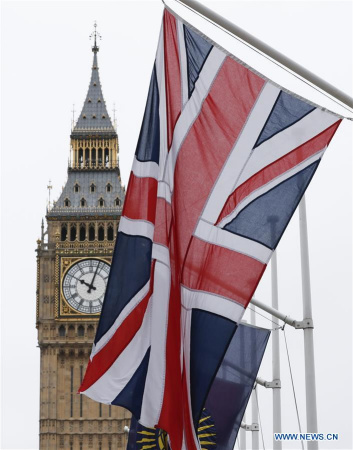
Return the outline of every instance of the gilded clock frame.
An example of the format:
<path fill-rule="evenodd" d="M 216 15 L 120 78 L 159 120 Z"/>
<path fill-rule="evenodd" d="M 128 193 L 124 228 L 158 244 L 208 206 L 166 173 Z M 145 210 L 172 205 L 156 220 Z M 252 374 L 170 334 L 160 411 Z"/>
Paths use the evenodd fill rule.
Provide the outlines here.
<path fill-rule="evenodd" d="M 99 254 L 95 253 L 82 255 L 69 254 L 60 252 L 56 254 L 55 267 L 55 319 L 59 321 L 67 321 L 88 320 L 95 321 L 99 318 L 100 314 L 91 314 L 79 312 L 73 309 L 66 300 L 62 292 L 62 284 L 65 275 L 72 265 L 80 261 L 88 259 L 97 259 L 103 261 L 111 266 L 112 256 L 104 254 Z"/>

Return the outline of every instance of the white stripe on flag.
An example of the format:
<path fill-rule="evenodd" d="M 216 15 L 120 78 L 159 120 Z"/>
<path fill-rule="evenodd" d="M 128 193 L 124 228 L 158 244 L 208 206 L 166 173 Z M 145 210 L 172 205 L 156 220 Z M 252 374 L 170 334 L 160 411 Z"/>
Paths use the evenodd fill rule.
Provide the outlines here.
<path fill-rule="evenodd" d="M 244 208 L 254 200 L 272 189 L 287 179 L 288 179 L 307 167 L 311 164 L 320 159 L 323 155 L 326 149 L 326 147 L 322 150 L 321 150 L 286 172 L 280 175 L 269 182 L 263 185 L 259 188 L 253 191 L 239 203 L 235 209 L 228 216 L 224 217 L 218 225 L 221 229 L 228 223 L 236 217 Z"/>
<path fill-rule="evenodd" d="M 267 247 L 259 243 L 249 239 L 224 230 L 200 219 L 198 224 L 194 233 L 195 236 L 202 240 L 237 252 L 246 255 L 259 261 L 265 264 L 267 264 L 271 257 L 272 251 Z"/>
<path fill-rule="evenodd" d="M 218 49 L 214 47 L 211 51 L 195 84 L 195 88 L 192 96 L 185 106 L 175 126 L 172 145 L 168 157 L 164 175 L 164 179 L 170 187 L 171 192 L 173 192 L 175 163 L 177 159 L 178 153 L 184 140 L 188 134 L 191 127 L 201 111 L 203 103 L 207 96 L 215 78 L 223 64 L 226 57 L 226 55 Z"/>
<path fill-rule="evenodd" d="M 241 176 L 235 185 L 233 190 L 262 169 L 313 138 L 332 125 L 338 120 L 337 116 L 319 109 L 316 109 L 296 123 L 264 142 L 254 150 Z"/>
<path fill-rule="evenodd" d="M 248 118 L 221 172 L 211 193 L 208 201 L 202 214 L 202 218 L 211 223 L 215 223 L 228 197 L 233 190 L 235 181 L 239 179 L 260 133 L 277 99 L 280 89 L 274 86 L 270 83 L 266 83 L 258 97 Z"/>
<path fill-rule="evenodd" d="M 130 219 L 124 216 L 122 216 L 120 220 L 119 228 L 119 232 L 129 235 L 146 237 L 153 241 L 154 225 L 150 222 L 143 220 L 136 220 Z"/>
<path fill-rule="evenodd" d="M 155 65 L 156 65 L 156 72 L 159 95 L 159 115 L 160 137 L 159 162 L 159 170 L 158 179 L 162 179 L 164 171 L 164 168 L 168 154 L 167 141 L 166 102 L 165 79 L 164 54 L 164 31 L 163 20 L 160 33 Z"/>
<path fill-rule="evenodd" d="M 188 82 L 187 61 L 186 50 L 185 46 L 184 27 L 183 23 L 177 19 L 178 42 L 179 46 L 179 57 L 180 65 L 181 87 L 181 94 L 182 100 L 181 111 L 184 107 L 188 100 Z"/>
<path fill-rule="evenodd" d="M 166 265 L 166 266 L 170 268 L 170 258 L 169 249 L 165 246 L 161 244 L 153 243 L 152 252 L 152 259 L 155 259 Z"/>
<path fill-rule="evenodd" d="M 150 279 L 137 294 L 136 294 L 123 309 L 111 327 L 101 338 L 93 347 L 90 359 L 92 360 L 95 354 L 97 354 L 109 341 L 113 336 L 117 330 L 124 321 L 129 315 L 136 306 L 145 298 L 149 291 L 150 287 Z"/>
<path fill-rule="evenodd" d="M 150 358 L 143 397 L 140 422 L 147 427 L 154 427 L 159 420 L 163 400 L 165 381 L 166 359 L 166 345 L 169 303 L 171 278 L 170 269 L 165 265 L 156 260 L 154 272 L 153 301 L 151 312 L 151 321 L 150 325 L 151 341 L 151 349 Z"/>
<path fill-rule="evenodd" d="M 145 313 L 142 325 L 128 345 L 111 366 L 93 385 L 83 393 L 97 402 L 110 404 L 126 386 L 140 365 L 150 345 L 150 336 L 151 302 L 150 302 Z"/>
<path fill-rule="evenodd" d="M 183 345 L 184 351 L 185 369 L 186 373 L 183 375 L 186 377 L 186 381 L 188 400 L 190 422 L 189 426 L 191 429 L 195 446 L 197 449 L 201 449 L 196 433 L 193 422 L 192 410 L 190 390 L 190 352 L 191 332 L 191 328 L 192 310 L 186 310 L 185 319 L 184 338 Z M 184 430 L 184 436 L 186 442 L 185 431 L 185 427 Z M 186 421 L 186 417 L 183 419 Z"/>
<path fill-rule="evenodd" d="M 182 285 L 181 287 L 182 299 L 182 307 L 190 311 L 193 308 L 204 310 L 227 318 L 238 323 L 241 319 L 245 311 L 244 307 L 233 300 L 220 296 L 206 292 L 197 290 L 193 290 Z"/>
<path fill-rule="evenodd" d="M 163 181 L 159 181 L 158 184 L 157 193 L 157 197 L 163 199 L 170 204 L 171 204 L 171 194 L 169 185 L 165 182 Z"/>
<path fill-rule="evenodd" d="M 142 162 L 136 159 L 136 155 L 133 163 L 132 170 L 132 171 L 136 177 L 142 178 L 149 177 L 158 180 L 158 172 L 159 168 L 158 164 L 153 161 L 148 161 Z"/>

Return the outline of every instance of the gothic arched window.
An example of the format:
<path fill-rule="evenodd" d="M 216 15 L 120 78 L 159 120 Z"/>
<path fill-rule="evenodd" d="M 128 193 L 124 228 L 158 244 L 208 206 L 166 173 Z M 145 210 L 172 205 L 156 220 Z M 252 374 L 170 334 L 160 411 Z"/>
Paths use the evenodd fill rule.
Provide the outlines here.
<path fill-rule="evenodd" d="M 109 149 L 107 148 L 105 148 L 104 153 L 104 162 L 106 167 L 108 167 L 109 163 Z"/>
<path fill-rule="evenodd" d="M 103 153 L 102 148 L 99 148 L 98 151 L 98 162 L 99 166 L 101 166 L 103 161 L 103 155 L 102 157 Z"/>
<path fill-rule="evenodd" d="M 66 207 L 70 207 L 70 203 L 71 204 L 69 199 L 67 198 L 65 198 L 64 203 L 65 208 Z"/>
<path fill-rule="evenodd" d="M 90 192 L 93 193 L 95 192 L 95 184 L 93 183 L 91 183 L 90 188 Z"/>
<path fill-rule="evenodd" d="M 66 330 L 64 325 L 61 325 L 59 328 L 59 336 L 61 337 L 65 337 L 66 333 Z"/>
<path fill-rule="evenodd" d="M 115 206 L 120 206 L 121 202 L 119 198 L 117 197 L 115 200 Z"/>
<path fill-rule="evenodd" d="M 61 225 L 61 241 L 65 241 L 67 237 L 67 224 L 65 223 Z"/>
<path fill-rule="evenodd" d="M 85 151 L 85 166 L 88 167 L 89 165 L 89 148 L 86 148 Z"/>
<path fill-rule="evenodd" d="M 85 207 L 87 202 L 86 201 L 83 197 L 80 201 L 80 205 L 81 207 Z"/>
<path fill-rule="evenodd" d="M 109 241 L 113 241 L 114 237 L 114 233 L 113 224 L 111 223 L 108 224 L 107 233 L 107 238 Z"/>
<path fill-rule="evenodd" d="M 75 329 L 73 325 L 70 325 L 68 329 L 68 336 L 70 337 L 74 337 L 75 335 Z"/>
<path fill-rule="evenodd" d="M 74 224 L 72 224 L 70 228 L 70 241 L 75 241 L 76 239 L 77 232 L 76 225 Z"/>
<path fill-rule="evenodd" d="M 80 241 L 84 241 L 86 238 L 86 226 L 85 224 L 81 224 L 80 226 L 79 239 Z"/>
<path fill-rule="evenodd" d="M 98 239 L 99 241 L 103 241 L 104 239 L 104 228 L 103 224 L 100 224 L 98 228 Z"/>
<path fill-rule="evenodd" d="M 81 324 L 78 328 L 78 336 L 82 337 L 83 335 L 84 337 L 84 328 Z"/>
<path fill-rule="evenodd" d="M 107 183 L 106 187 L 106 191 L 109 192 L 113 191 L 112 190 L 112 185 L 109 183 Z"/>
<path fill-rule="evenodd" d="M 96 164 L 96 149 L 94 148 L 92 148 L 91 155 L 92 161 L 92 165 L 95 166 Z"/>
<path fill-rule="evenodd" d="M 103 207 L 105 202 L 104 203 L 104 199 L 101 197 L 98 202 L 99 207 Z"/>
<path fill-rule="evenodd" d="M 80 188 L 79 184 L 77 183 L 75 183 L 74 187 L 74 191 L 75 193 L 79 192 Z"/>
<path fill-rule="evenodd" d="M 94 224 L 90 223 L 92 224 L 89 224 L 89 241 L 94 241 L 95 239 L 95 228 Z"/>
<path fill-rule="evenodd" d="M 81 167 L 83 163 L 83 150 L 81 147 L 79 150 L 79 159 L 78 164 L 79 162 L 79 167 Z"/>

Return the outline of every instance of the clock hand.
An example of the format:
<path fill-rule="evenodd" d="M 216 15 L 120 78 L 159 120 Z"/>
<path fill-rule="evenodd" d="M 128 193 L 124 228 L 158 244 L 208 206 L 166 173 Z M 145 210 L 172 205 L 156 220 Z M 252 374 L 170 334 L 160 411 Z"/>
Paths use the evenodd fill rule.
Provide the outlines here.
<path fill-rule="evenodd" d="M 74 278 L 78 280 L 81 284 L 84 284 L 89 287 L 91 286 L 91 290 L 92 289 L 96 290 L 96 287 L 92 286 L 83 280 L 78 278 L 74 276 L 71 277 Z"/>
<path fill-rule="evenodd" d="M 86 282 L 82 280 L 78 280 L 82 283 L 80 284 L 85 284 L 87 286 L 91 289 L 97 290 L 95 289 L 97 288 L 93 286 Z M 90 292 L 90 291 L 91 290 L 87 291 Z"/>
<path fill-rule="evenodd" d="M 97 267 L 92 280 L 89 286 L 89 288 L 87 292 L 90 293 L 92 288 L 95 289 L 96 289 L 93 284 L 98 271 L 98 267 L 99 269 L 100 262 L 98 262 Z"/>

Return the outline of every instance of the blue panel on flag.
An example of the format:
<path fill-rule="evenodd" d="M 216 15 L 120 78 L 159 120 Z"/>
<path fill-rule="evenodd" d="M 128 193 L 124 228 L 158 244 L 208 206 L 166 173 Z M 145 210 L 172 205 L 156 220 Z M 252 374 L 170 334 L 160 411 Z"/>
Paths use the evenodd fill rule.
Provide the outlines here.
<path fill-rule="evenodd" d="M 258 242 L 272 249 L 275 249 L 285 229 L 309 183 L 319 163 L 319 160 L 281 183 L 261 196 L 258 197 L 248 205 L 231 221 L 223 228 L 231 232 Z"/>
<path fill-rule="evenodd" d="M 263 129 L 254 147 L 256 147 L 276 134 L 284 130 L 298 121 L 315 109 L 313 106 L 283 91 L 281 91 Z"/>
<path fill-rule="evenodd" d="M 136 442 L 138 438 L 137 434 L 138 422 L 133 415 L 132 415 L 130 423 L 129 432 L 128 441 L 127 445 L 126 450 L 136 450 L 137 447 Z"/>
<path fill-rule="evenodd" d="M 111 269 L 102 310 L 95 340 L 96 343 L 111 327 L 122 310 L 126 305 L 134 296 L 148 281 L 150 277 L 152 243 L 150 239 L 140 236 L 132 236 L 119 232 L 117 237 Z"/>
<path fill-rule="evenodd" d="M 191 357 L 190 368 L 191 396 L 191 401 L 193 420 L 195 428 L 200 418 L 203 406 L 210 386 L 222 360 L 225 352 L 234 333 L 237 327 L 236 323 L 224 317 L 203 310 L 193 309 L 191 321 L 191 332 L 190 353 Z"/>
<path fill-rule="evenodd" d="M 240 324 L 237 329 L 231 341 L 221 365 L 218 370 L 208 395 L 205 406 L 211 417 L 210 418 L 214 424 L 216 446 L 217 450 L 226 450 L 233 449 L 238 431 L 262 360 L 270 334 L 269 330 L 259 328 Z"/>
<path fill-rule="evenodd" d="M 159 164 L 160 131 L 159 112 L 159 95 L 156 72 L 156 67 L 154 67 L 151 78 L 147 102 L 136 151 L 135 153 L 136 157 L 139 161 L 153 161 Z"/>
<path fill-rule="evenodd" d="M 187 57 L 188 79 L 189 99 L 194 89 L 195 85 L 204 64 L 210 52 L 213 47 L 208 41 L 184 25 L 184 30 L 186 53 Z"/>
<path fill-rule="evenodd" d="M 140 365 L 130 380 L 125 387 L 115 399 L 110 403 L 113 405 L 121 406 L 127 409 L 139 420 L 141 413 L 142 399 L 144 391 L 145 384 L 150 354 L 150 347 L 144 357 Z"/>

